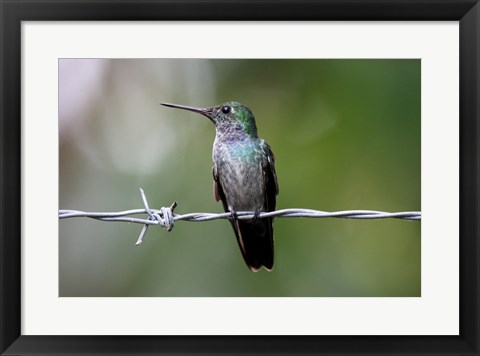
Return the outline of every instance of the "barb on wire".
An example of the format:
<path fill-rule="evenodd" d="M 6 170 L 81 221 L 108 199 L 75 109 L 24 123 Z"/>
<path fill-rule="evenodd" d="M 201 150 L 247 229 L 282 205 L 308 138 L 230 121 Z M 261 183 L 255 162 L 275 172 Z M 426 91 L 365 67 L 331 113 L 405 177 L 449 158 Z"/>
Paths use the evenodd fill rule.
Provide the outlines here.
<path fill-rule="evenodd" d="M 173 212 L 177 205 L 174 201 L 170 207 L 163 207 L 159 209 L 150 209 L 144 191 L 140 188 L 141 197 L 145 207 L 144 209 L 135 209 L 117 212 L 87 212 L 75 210 L 59 210 L 59 219 L 79 217 L 86 217 L 104 221 L 117 221 L 143 224 L 143 227 L 137 240 L 136 245 L 140 245 L 143 241 L 149 226 L 152 225 L 159 225 L 170 231 L 172 230 L 176 221 L 183 221 L 198 222 L 215 220 L 220 219 L 232 219 L 232 215 L 230 212 L 222 213 L 200 213 L 174 214 Z M 391 218 L 409 220 L 421 220 L 421 212 L 414 211 L 410 212 L 396 212 L 392 213 L 388 212 L 368 210 L 353 210 L 330 212 L 308 209 L 284 209 L 270 212 L 260 212 L 255 218 L 280 217 L 328 218 L 363 219 L 378 219 Z M 256 212 L 252 211 L 237 211 L 235 215 L 237 219 L 241 220 L 254 218 Z M 131 217 L 140 214 L 147 214 L 146 218 Z"/>

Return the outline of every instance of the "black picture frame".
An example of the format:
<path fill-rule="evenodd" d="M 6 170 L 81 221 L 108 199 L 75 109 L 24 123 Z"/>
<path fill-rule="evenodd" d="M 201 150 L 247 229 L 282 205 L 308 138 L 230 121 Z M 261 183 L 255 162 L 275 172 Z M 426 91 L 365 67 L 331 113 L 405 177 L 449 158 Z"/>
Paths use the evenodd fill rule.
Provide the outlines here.
<path fill-rule="evenodd" d="M 371 354 L 420 355 L 424 354 L 461 355 L 480 355 L 479 288 L 479 180 L 480 56 L 480 5 L 478 0 L 347 0 L 325 1 L 319 0 L 279 1 L 269 0 L 251 1 L 247 0 L 201 1 L 122 0 L 117 2 L 104 0 L 28 0 L 24 1 L 0 0 L 1 46 L 1 61 L 0 178 L 1 216 L 0 254 L 1 297 L 0 304 L 0 350 L 2 355 L 105 354 L 183 354 L 330 354 Z M 460 336 L 21 336 L 21 249 L 20 240 L 22 223 L 21 210 L 21 21 L 93 21 L 212 20 L 289 20 L 330 21 L 334 20 L 353 21 L 459 21 L 460 31 L 460 281 Z M 38 226 L 39 236 L 43 230 Z"/>

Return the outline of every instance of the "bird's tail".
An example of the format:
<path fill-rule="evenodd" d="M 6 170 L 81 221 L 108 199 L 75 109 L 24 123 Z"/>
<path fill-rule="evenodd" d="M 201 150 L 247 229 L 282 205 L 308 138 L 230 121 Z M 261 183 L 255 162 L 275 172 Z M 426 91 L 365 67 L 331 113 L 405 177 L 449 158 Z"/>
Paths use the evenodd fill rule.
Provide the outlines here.
<path fill-rule="evenodd" d="M 268 271 L 272 270 L 274 261 L 273 223 L 273 218 L 263 218 L 265 219 L 241 220 L 235 220 L 231 221 L 234 230 L 237 238 L 238 243 L 244 259 L 249 269 L 255 272 L 259 270 L 263 265 Z"/>

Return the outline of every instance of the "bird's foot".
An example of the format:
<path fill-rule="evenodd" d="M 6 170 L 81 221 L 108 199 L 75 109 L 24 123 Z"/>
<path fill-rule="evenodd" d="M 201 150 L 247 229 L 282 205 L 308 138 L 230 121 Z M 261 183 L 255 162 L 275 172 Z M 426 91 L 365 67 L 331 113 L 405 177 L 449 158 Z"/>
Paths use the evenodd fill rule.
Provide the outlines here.
<path fill-rule="evenodd" d="M 257 207 L 257 210 L 256 208 L 252 219 L 253 221 L 257 221 L 259 219 L 260 213 L 261 212 L 259 207 L 258 209 Z"/>
<path fill-rule="evenodd" d="M 238 220 L 238 215 L 236 211 L 232 208 L 229 208 L 229 209 L 231 216 L 231 220 Z"/>

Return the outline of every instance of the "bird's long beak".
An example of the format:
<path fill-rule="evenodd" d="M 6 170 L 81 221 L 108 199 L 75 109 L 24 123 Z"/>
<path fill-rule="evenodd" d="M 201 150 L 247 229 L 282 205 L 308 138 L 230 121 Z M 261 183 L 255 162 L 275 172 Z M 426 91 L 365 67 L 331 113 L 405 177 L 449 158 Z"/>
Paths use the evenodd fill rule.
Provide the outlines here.
<path fill-rule="evenodd" d="M 169 103 L 161 103 L 161 105 L 169 107 L 182 109 L 190 111 L 201 114 L 207 117 L 211 120 L 212 120 L 209 114 L 211 113 L 211 109 L 209 108 L 201 108 L 193 107 L 182 105 L 175 104 Z"/>

